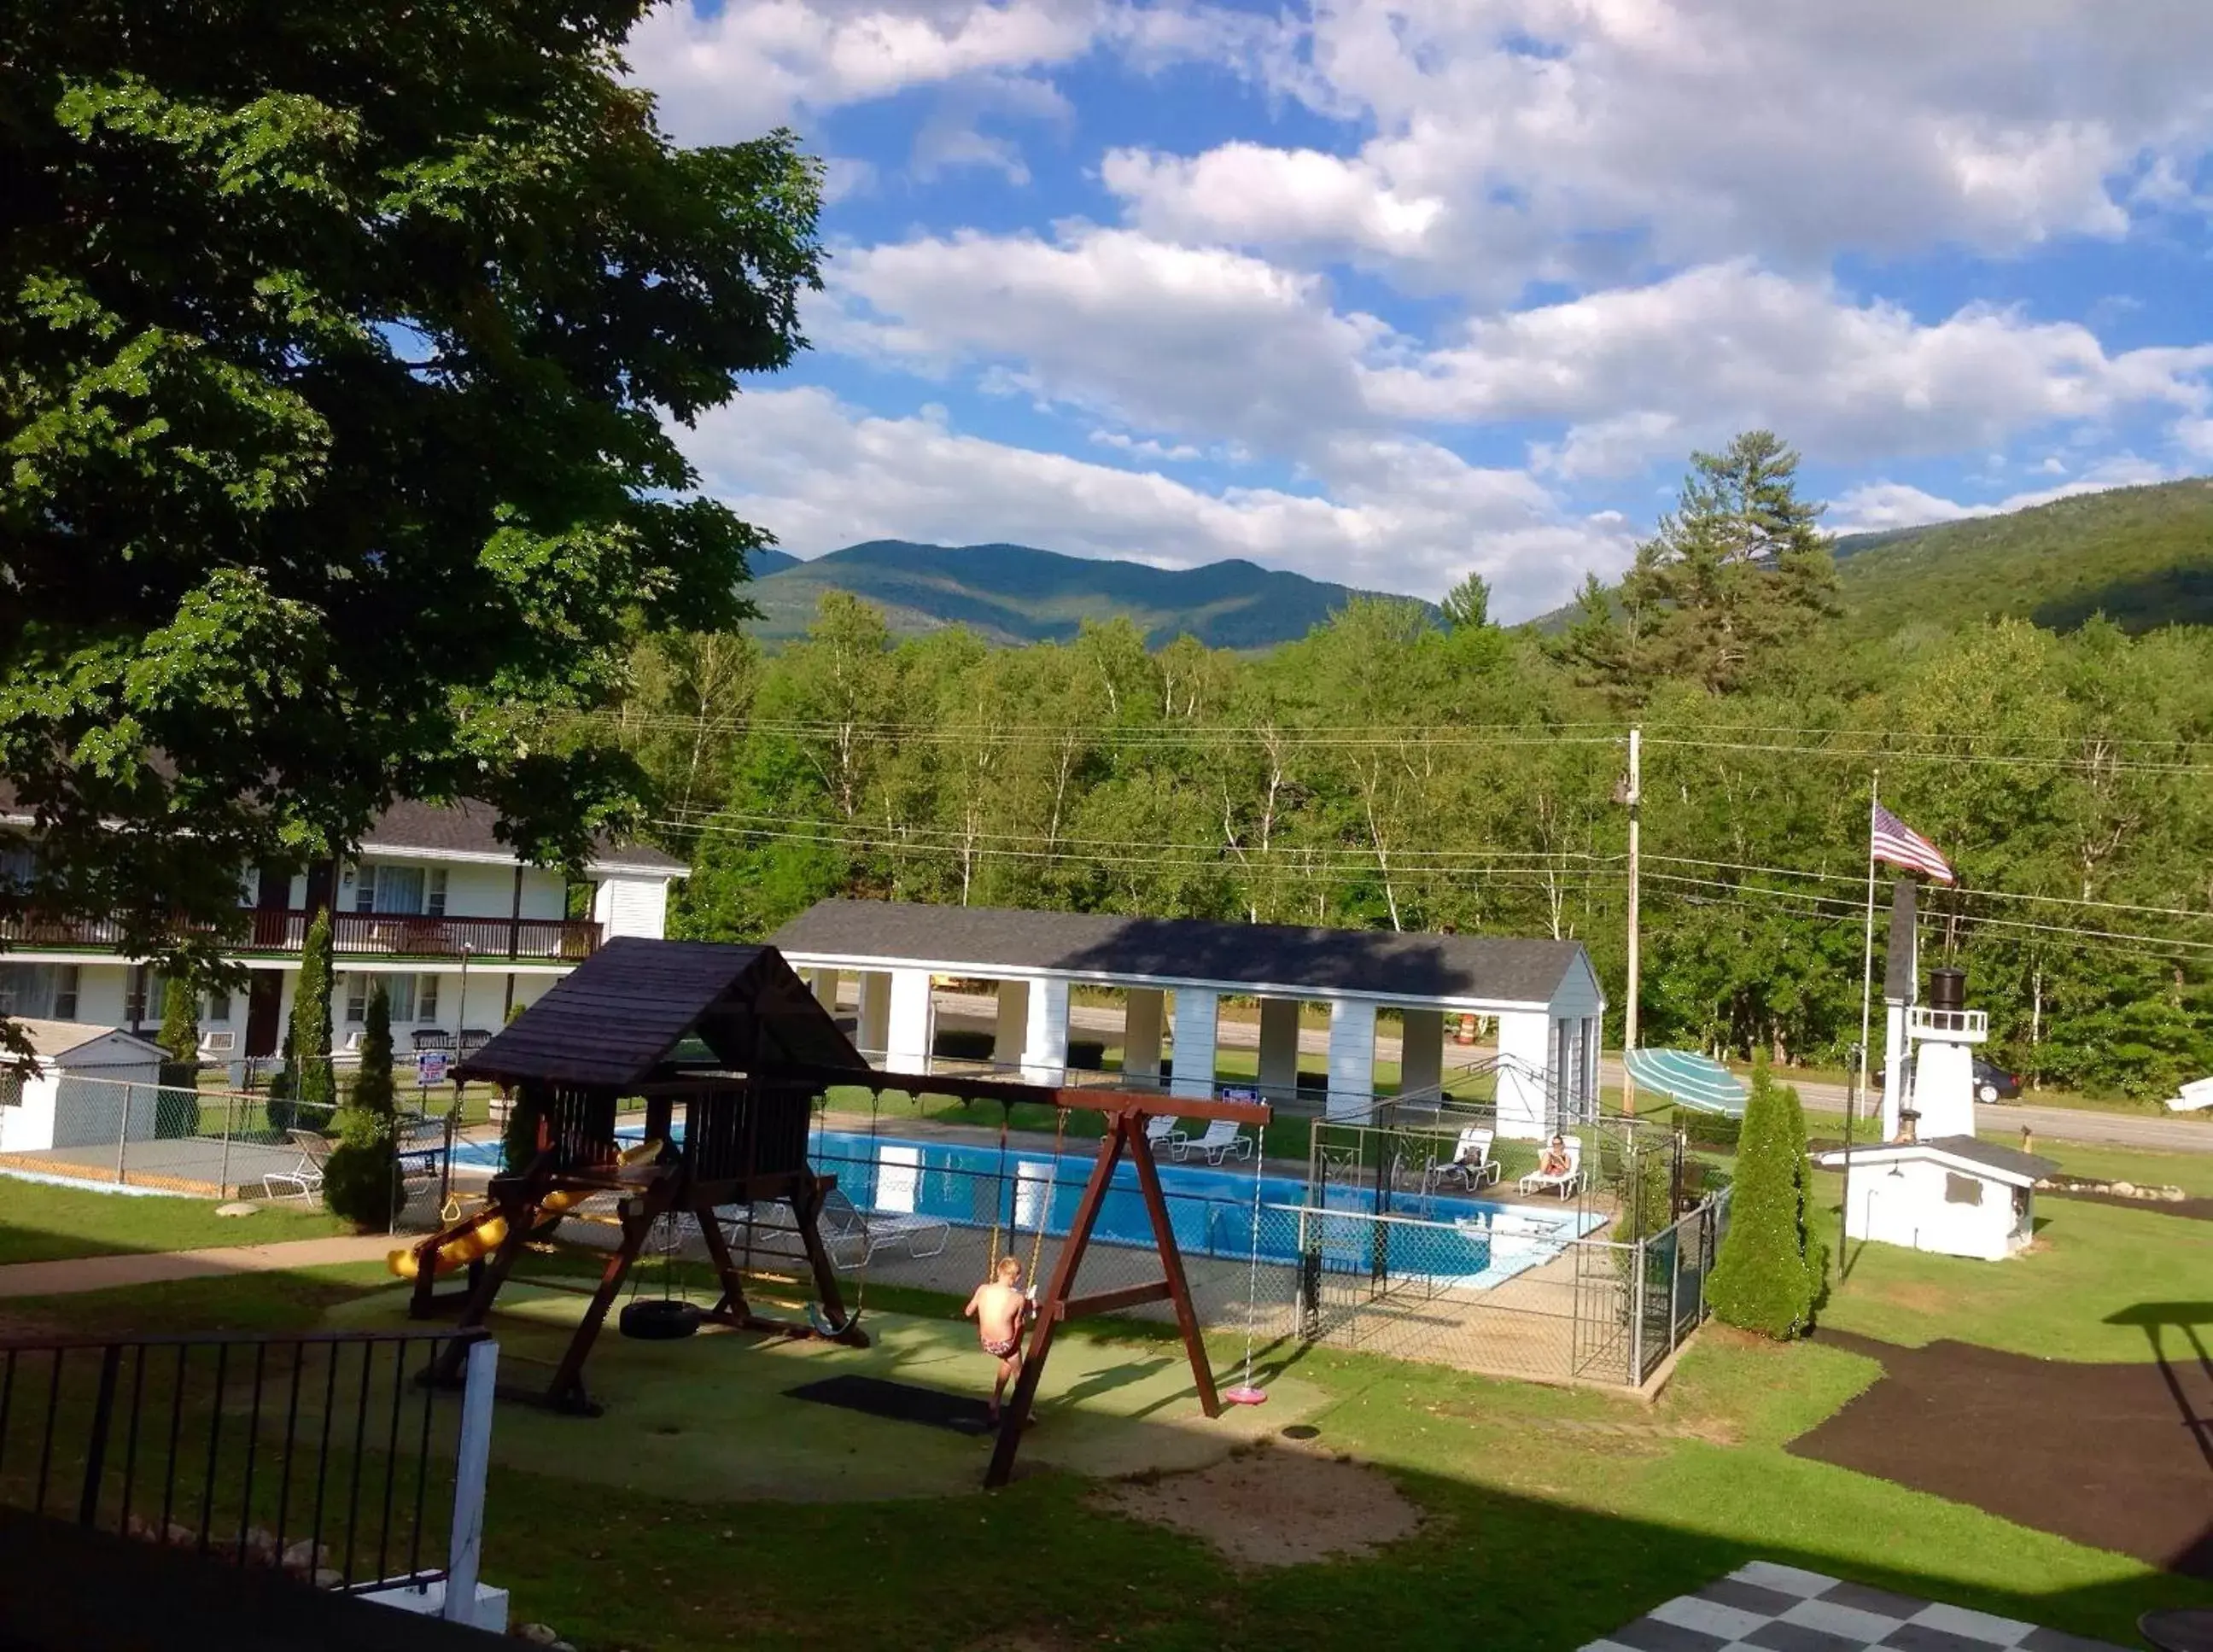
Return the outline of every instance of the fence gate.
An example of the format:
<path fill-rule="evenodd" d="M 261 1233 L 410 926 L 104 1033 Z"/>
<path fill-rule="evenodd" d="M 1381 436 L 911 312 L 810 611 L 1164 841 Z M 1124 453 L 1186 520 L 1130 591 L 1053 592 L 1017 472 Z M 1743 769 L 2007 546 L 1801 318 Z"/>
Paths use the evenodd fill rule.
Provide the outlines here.
<path fill-rule="evenodd" d="M 1634 1248 L 1588 1242 L 1570 1247 L 1575 1260 L 1576 1308 L 1573 1320 L 1572 1375 L 1611 1383 L 1621 1383 L 1628 1374 L 1630 1308 L 1623 1266 L 1634 1265 Z"/>

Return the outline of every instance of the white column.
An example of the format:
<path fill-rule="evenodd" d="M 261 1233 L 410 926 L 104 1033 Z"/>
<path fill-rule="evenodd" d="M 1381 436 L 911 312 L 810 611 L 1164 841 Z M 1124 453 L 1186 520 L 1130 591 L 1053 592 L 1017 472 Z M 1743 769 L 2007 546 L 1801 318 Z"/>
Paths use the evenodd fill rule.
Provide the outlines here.
<path fill-rule="evenodd" d="M 1445 1015 L 1441 1009 L 1410 1008 L 1401 1009 L 1400 1094 L 1435 1095 L 1442 1087 Z"/>
<path fill-rule="evenodd" d="M 1178 988 L 1174 994 L 1173 1010 L 1174 1069 L 1170 1093 L 1177 1097 L 1210 1098 L 1213 1094 L 1216 1050 L 1218 996 L 1212 990 Z"/>
<path fill-rule="evenodd" d="M 837 1010 L 840 972 L 835 969 L 818 968 L 811 972 L 811 986 L 814 996 L 825 1009 L 834 1015 Z"/>
<path fill-rule="evenodd" d="M 1542 1140 L 1548 1133 L 1543 1076 L 1546 1065 L 1552 1021 L 1545 1012 L 1509 1012 L 1497 1016 L 1497 1045 L 1500 1059 L 1497 1083 L 1497 1131 L 1504 1138 Z"/>
<path fill-rule="evenodd" d="M 1905 1104 L 1909 1041 L 1905 1035 L 1906 1009 L 1902 1003 L 1887 1003 L 1885 1027 L 1884 1073 L 1881 1102 L 1881 1141 L 1893 1143 L 1899 1139 L 1901 1127 L 1900 1113 Z"/>
<path fill-rule="evenodd" d="M 930 972 L 926 970 L 899 969 L 890 972 L 890 983 L 886 1064 L 892 1070 L 922 1074 L 929 1070 L 934 1017 Z"/>
<path fill-rule="evenodd" d="M 497 1344 L 487 1338 L 472 1345 L 466 1357 L 455 1472 L 455 1490 L 449 1533 L 448 1566 L 442 1615 L 450 1621 L 475 1625 L 495 1387 L 497 1370 Z"/>
<path fill-rule="evenodd" d="M 1028 1083 L 1057 1086 L 1065 1082 L 1068 1039 L 1070 984 L 1065 979 L 1044 979 L 1028 983 L 1026 997 L 1026 1026 L 1021 1058 L 1022 1079 Z"/>
<path fill-rule="evenodd" d="M 1128 990 L 1125 1021 L 1123 1071 L 1125 1078 L 1153 1085 L 1159 1083 L 1165 994 L 1160 989 L 1132 988 Z"/>
<path fill-rule="evenodd" d="M 1602 1040 L 1603 1016 L 1594 1015 L 1584 1019 L 1583 1032 L 1586 1088 L 1583 1102 L 1586 1119 L 1594 1123 L 1601 1112 L 1600 1101 L 1604 1088 L 1601 1077 L 1603 1056 Z"/>
<path fill-rule="evenodd" d="M 1300 1052 L 1299 1039 L 1302 1003 L 1295 999 L 1263 998 L 1260 1002 L 1259 1035 L 1259 1082 L 1263 1093 L 1272 1101 L 1289 1100 L 1295 1098 Z"/>
<path fill-rule="evenodd" d="M 859 973 L 858 1047 L 868 1058 L 883 1066 L 888 1042 L 893 978 L 889 972 L 871 971 Z"/>
<path fill-rule="evenodd" d="M 1021 1062 L 1026 1037 L 1027 1021 L 1028 984 L 1025 981 L 1010 979 L 997 982 L 996 1021 L 993 1052 L 994 1064 L 1010 1071 Z"/>
<path fill-rule="evenodd" d="M 1326 1111 L 1332 1117 L 1361 1115 L 1370 1110 L 1374 1098 L 1374 1058 L 1375 1006 L 1371 1003 L 1339 1000 L 1332 1003 L 1328 1054 L 1328 1085 Z"/>

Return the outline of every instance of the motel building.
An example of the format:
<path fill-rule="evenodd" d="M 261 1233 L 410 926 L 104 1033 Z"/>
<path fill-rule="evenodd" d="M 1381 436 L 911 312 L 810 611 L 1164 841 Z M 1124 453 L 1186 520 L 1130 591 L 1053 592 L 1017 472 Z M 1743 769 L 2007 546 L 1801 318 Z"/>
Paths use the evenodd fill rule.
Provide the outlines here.
<path fill-rule="evenodd" d="M 1120 989 L 1124 1081 L 1198 1099 L 1234 1088 L 1285 1103 L 1299 1097 L 1301 1007 L 1323 1005 L 1328 1016 L 1324 1106 L 1332 1118 L 1364 1118 L 1377 1103 L 1377 1015 L 1395 1010 L 1402 1030 L 1398 1097 L 1416 1106 L 1450 1089 L 1446 1027 L 1469 1015 L 1495 1021 L 1497 1053 L 1472 1063 L 1496 1070 L 1499 1134 L 1529 1140 L 1596 1117 L 1604 995 L 1584 947 L 1571 941 L 1339 930 L 830 899 L 814 905 L 770 939 L 829 1009 L 854 1005 L 857 1046 L 881 1069 L 920 1075 L 936 1061 L 941 989 L 946 983 L 985 984 L 997 999 L 991 1064 L 1039 1085 L 1069 1082 L 1071 991 L 1079 985 Z M 1216 1079 L 1222 998 L 1259 999 L 1258 1078 Z"/>
<path fill-rule="evenodd" d="M 373 983 L 386 985 L 397 1052 L 477 1045 L 613 936 L 662 936 L 670 884 L 687 873 L 686 865 L 650 848 L 603 846 L 589 863 L 575 905 L 590 916 L 570 917 L 572 887 L 560 869 L 526 864 L 494 834 L 495 810 L 479 802 L 446 806 L 397 802 L 368 832 L 357 858 L 297 873 L 265 868 L 242 877 L 241 905 L 251 910 L 243 942 L 229 955 L 251 972 L 244 993 L 206 993 L 199 1007 L 202 1058 L 235 1066 L 278 1053 L 297 984 L 306 933 L 316 911 L 327 905 L 333 917 L 333 1046 L 342 1055 L 357 1046 Z M 0 1015 L 154 1032 L 162 1020 L 165 984 L 160 976 L 117 950 L 115 925 L 103 921 L 46 921 L 32 917 L 0 926 Z M 35 848 L 0 838 L 0 877 L 24 875 Z M 0 801 L 0 826 L 30 828 L 30 817 Z"/>

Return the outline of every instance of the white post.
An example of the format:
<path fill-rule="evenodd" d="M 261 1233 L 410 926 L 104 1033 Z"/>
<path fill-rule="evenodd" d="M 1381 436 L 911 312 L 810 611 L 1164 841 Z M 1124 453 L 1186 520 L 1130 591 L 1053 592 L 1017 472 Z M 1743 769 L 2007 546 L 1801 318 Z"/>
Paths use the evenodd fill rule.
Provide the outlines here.
<path fill-rule="evenodd" d="M 892 985 L 891 977 L 888 972 L 866 971 L 859 974 L 859 1005 L 857 1044 L 863 1055 L 880 1066 L 884 1065 L 888 1040 Z"/>
<path fill-rule="evenodd" d="M 1003 979 L 997 983 L 993 1062 L 1000 1069 L 1013 1070 L 1020 1063 L 1027 1033 L 1028 983 L 1020 979 Z"/>
<path fill-rule="evenodd" d="M 473 1626 L 483 1537 L 484 1509 L 497 1362 L 497 1344 L 488 1338 L 475 1343 L 469 1350 L 466 1366 L 443 1618 Z"/>
<path fill-rule="evenodd" d="M 1258 1076 L 1261 1091 L 1271 1101 L 1289 1100 L 1295 1097 L 1300 1052 L 1300 1021 L 1302 1005 L 1298 1000 L 1263 997 L 1259 1008 Z"/>
<path fill-rule="evenodd" d="M 121 1115 L 118 1132 L 114 1180 L 119 1186 L 125 1182 L 125 1160 L 132 1100 L 132 1086 L 126 1082 L 122 1087 Z M 61 1094 L 61 1080 L 58 1077 L 56 1084 L 57 1097 Z"/>
<path fill-rule="evenodd" d="M 1356 1116 L 1369 1113 L 1374 1102 L 1374 1058 L 1375 1005 L 1371 1002 L 1339 999 L 1331 1003 L 1326 1112 L 1329 1117 Z"/>
<path fill-rule="evenodd" d="M 1641 728 L 1632 726 L 1628 735 L 1628 771 L 1624 799 L 1628 809 L 1626 964 L 1624 1010 L 1624 1055 L 1637 1047 L 1639 1034 L 1640 960 L 1640 863 Z M 1623 1112 L 1630 1115 L 1635 1113 L 1635 1084 L 1624 1064 Z"/>
<path fill-rule="evenodd" d="M 1158 1086 L 1161 1055 L 1165 994 L 1161 989 L 1132 987 L 1126 991 L 1122 1072 L 1125 1078 L 1149 1086 Z"/>
<path fill-rule="evenodd" d="M 817 1001 L 825 1009 L 834 1015 L 837 1010 L 840 972 L 831 968 L 818 968 L 812 972 L 811 989 Z"/>
<path fill-rule="evenodd" d="M 1428 1100 L 1442 1092 L 1444 1014 L 1441 1009 L 1409 1007 L 1400 1009 L 1401 1033 L 1399 1095 Z"/>
<path fill-rule="evenodd" d="M 1173 1005 L 1174 1067 L 1170 1092 L 1174 1096 L 1211 1099 L 1215 1089 L 1218 999 L 1214 991 L 1198 988 L 1177 988 Z"/>
<path fill-rule="evenodd" d="M 1027 991 L 1021 1076 L 1027 1083 L 1057 1086 L 1065 1083 L 1070 1014 L 1070 984 L 1067 980 L 1047 978 L 1030 982 Z"/>
<path fill-rule="evenodd" d="M 930 971 L 908 968 L 891 971 L 886 1066 L 894 1071 L 920 1074 L 929 1071 L 932 1041 L 933 1005 Z"/>
<path fill-rule="evenodd" d="M 1861 1033 L 1856 1098 L 1848 1094 L 1844 1128 L 1846 1146 L 1850 1144 L 1853 1105 L 1856 1099 L 1864 1103 L 1869 1070 L 1869 1043 L 1871 1029 L 1872 980 L 1876 872 L 1873 836 L 1874 811 L 1879 805 L 1879 767 L 1871 775 L 1870 793 L 1869 840 L 1867 868 Z M 1895 1073 L 1894 1064 L 1888 1070 Z"/>

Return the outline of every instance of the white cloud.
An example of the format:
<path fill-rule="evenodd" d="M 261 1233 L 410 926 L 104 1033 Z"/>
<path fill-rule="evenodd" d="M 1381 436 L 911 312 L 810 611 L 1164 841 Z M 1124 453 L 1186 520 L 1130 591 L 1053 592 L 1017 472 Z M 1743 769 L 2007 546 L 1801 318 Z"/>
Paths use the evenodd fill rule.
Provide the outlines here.
<path fill-rule="evenodd" d="M 1899 454 L 1977 452 L 2046 426 L 2101 420 L 2143 404 L 2196 411 L 2206 401 L 2201 375 L 2213 365 L 2213 347 L 2143 349 L 2110 356 L 2088 328 L 1976 305 L 1929 325 L 1889 302 L 1855 302 L 1823 280 L 1796 280 L 1737 263 L 1695 268 L 1664 281 L 1472 321 L 1460 343 L 1402 364 L 1363 369 L 1369 404 L 1379 414 L 1442 422 L 1564 421 L 1564 435 L 1539 452 L 1544 466 L 1566 478 L 1622 474 L 1753 424 L 1776 428 L 1829 462 L 1850 462 Z"/>
<path fill-rule="evenodd" d="M 942 374 L 966 365 L 996 369 L 998 383 L 1153 430 L 1212 440 L 1239 439 L 1285 455 L 1306 455 L 1332 431 L 1373 423 L 1365 413 L 1356 365 L 1393 343 L 1389 329 L 1372 317 L 1334 312 L 1322 282 L 1231 251 L 1177 247 L 1127 231 L 1072 226 L 1058 240 L 963 233 L 839 252 L 829 275 L 843 310 L 809 326 L 823 344 Z"/>
<path fill-rule="evenodd" d="M 2005 514 L 2089 493 L 2172 480 L 2173 472 L 2157 464 L 2125 454 L 2102 461 L 2081 476 L 2055 486 L 2016 493 L 1992 503 L 1962 503 L 1908 485 L 1879 481 L 1854 487 L 1834 504 L 1826 526 L 1838 533 L 1855 533 L 1919 526 Z"/>
<path fill-rule="evenodd" d="M 1278 88 L 1369 134 L 1344 157 L 1235 143 L 1190 159 L 1125 152 L 1112 156 L 1105 176 L 1142 228 L 1262 248 L 1332 246 L 1399 268 L 1410 281 L 1507 295 L 1529 279 L 1607 280 L 1638 268 L 1750 255 L 1788 267 L 1820 267 L 1843 248 L 1897 253 L 1946 243 L 2007 253 L 2068 235 L 2119 235 L 2128 224 L 2128 204 L 2203 210 L 2180 182 L 2213 141 L 2213 104 L 2202 69 L 2213 50 L 2213 6 L 2118 6 L 2085 0 L 1853 0 L 1848 4 L 1775 4 L 1772 0 L 1319 0 L 1295 52 L 1273 58 Z"/>
<path fill-rule="evenodd" d="M 871 416 L 810 387 L 744 394 L 677 436 L 700 469 L 706 489 L 778 534 L 786 550 L 807 557 L 875 536 L 954 542 L 1011 540 L 1081 555 L 1126 558 L 1178 567 L 1238 557 L 1336 582 L 1435 596 L 1472 566 L 1492 580 L 1503 618 L 1527 617 L 1561 601 L 1590 566 L 1613 572 L 1626 562 L 1630 542 L 1618 523 L 1576 520 L 1561 512 L 1539 483 L 1520 472 L 1481 470 L 1416 441 L 1363 444 L 1341 454 L 1343 481 L 1325 497 L 1265 488 L 1229 488 L 1214 493 L 1161 475 L 990 442 L 956 431 L 939 410 L 904 419 Z"/>

